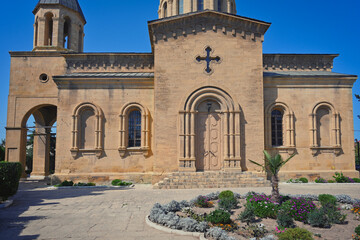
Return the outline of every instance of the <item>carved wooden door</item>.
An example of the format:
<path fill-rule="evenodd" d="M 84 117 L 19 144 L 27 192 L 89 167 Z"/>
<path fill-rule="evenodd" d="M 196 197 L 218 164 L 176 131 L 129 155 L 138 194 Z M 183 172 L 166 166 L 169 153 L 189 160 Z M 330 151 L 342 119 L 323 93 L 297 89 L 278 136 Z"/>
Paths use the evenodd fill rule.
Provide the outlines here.
<path fill-rule="evenodd" d="M 197 120 L 196 134 L 197 138 L 196 151 L 197 153 L 196 160 L 197 158 L 196 165 L 197 170 L 203 171 L 220 170 L 221 168 L 221 119 L 219 113 L 199 113 Z"/>

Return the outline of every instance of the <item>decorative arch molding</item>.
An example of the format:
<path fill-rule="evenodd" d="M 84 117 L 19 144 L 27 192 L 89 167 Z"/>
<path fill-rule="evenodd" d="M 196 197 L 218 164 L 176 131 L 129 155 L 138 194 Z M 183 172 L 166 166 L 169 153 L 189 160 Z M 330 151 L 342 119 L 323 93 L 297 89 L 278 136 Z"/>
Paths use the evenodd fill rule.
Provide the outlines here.
<path fill-rule="evenodd" d="M 240 130 L 241 122 L 241 111 L 239 105 L 235 103 L 232 97 L 225 91 L 219 88 L 211 86 L 207 86 L 198 89 L 191 93 L 182 106 L 179 115 L 179 165 L 180 171 L 196 171 L 196 133 L 195 129 L 196 121 L 196 117 L 198 113 L 197 106 L 207 100 L 216 101 L 220 106 L 220 112 L 223 123 L 223 133 L 221 137 L 223 140 L 223 157 L 222 155 L 224 169 L 241 169 L 241 155 L 240 151 L 241 143 L 241 134 Z"/>
<path fill-rule="evenodd" d="M 295 116 L 293 111 L 286 103 L 282 102 L 275 102 L 268 105 L 265 110 L 265 141 L 267 149 L 276 149 L 280 152 L 286 152 L 290 154 L 290 155 L 294 154 L 296 150 L 295 139 Z M 283 146 L 276 147 L 272 146 L 272 139 L 271 118 L 273 110 L 280 110 L 283 114 L 283 133 L 284 137 Z"/>
<path fill-rule="evenodd" d="M 103 122 L 104 115 L 100 107 L 90 102 L 86 102 L 79 105 L 74 109 L 73 114 L 72 144 L 71 152 L 73 157 L 76 158 L 80 152 L 95 153 L 98 158 L 102 157 L 103 151 L 103 135 L 104 131 Z M 89 149 L 81 149 L 79 141 L 80 141 L 81 128 L 81 112 L 86 109 L 89 108 L 93 110 L 95 114 L 95 143 L 93 148 Z"/>
<path fill-rule="evenodd" d="M 129 152 L 129 153 L 140 152 L 146 157 L 149 155 L 150 148 L 149 143 L 150 127 L 150 114 L 149 110 L 139 103 L 132 102 L 124 105 L 121 110 L 119 117 L 120 117 L 120 130 L 119 128 L 120 136 L 120 141 L 119 152 L 121 157 L 125 157 L 126 153 Z M 129 113 L 134 110 L 139 110 L 141 113 L 141 147 L 131 147 L 133 148 L 128 147 L 128 143 L 127 139 L 128 133 L 128 127 Z"/>
<path fill-rule="evenodd" d="M 335 108 L 334 105 L 327 101 L 323 101 L 318 103 L 313 107 L 312 112 L 309 116 L 310 116 L 310 144 L 311 142 L 310 148 L 314 156 L 320 153 L 325 152 L 332 152 L 337 156 L 341 154 L 342 150 L 341 142 L 340 115 Z M 329 110 L 331 119 L 330 126 L 330 146 L 321 146 L 319 142 L 318 135 L 318 131 L 319 131 L 317 122 L 319 117 L 317 113 L 320 108 L 325 108 Z"/>

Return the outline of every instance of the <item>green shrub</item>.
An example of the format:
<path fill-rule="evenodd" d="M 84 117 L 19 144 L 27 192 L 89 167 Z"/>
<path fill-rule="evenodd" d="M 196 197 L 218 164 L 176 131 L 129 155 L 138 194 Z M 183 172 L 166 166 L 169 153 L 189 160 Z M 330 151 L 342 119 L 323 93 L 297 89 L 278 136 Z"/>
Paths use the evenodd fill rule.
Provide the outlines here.
<path fill-rule="evenodd" d="M 308 214 L 314 211 L 316 208 L 315 204 L 310 200 L 308 200 L 304 198 L 292 198 L 281 205 L 281 209 L 285 212 L 287 213 L 296 220 L 298 221 L 305 222 L 307 221 Z"/>
<path fill-rule="evenodd" d="M 238 201 L 234 198 L 224 198 L 219 200 L 218 205 L 219 209 L 221 209 L 227 211 L 231 211 L 232 209 L 236 209 L 238 204 Z"/>
<path fill-rule="evenodd" d="M 59 186 L 74 186 L 74 182 L 72 181 L 68 181 L 66 180 L 62 182 Z"/>
<path fill-rule="evenodd" d="M 10 197 L 16 194 L 16 193 L 18 189 L 20 179 L 23 171 L 21 163 L 17 162 L 0 162 L 0 201 L 4 201 L 6 200 Z"/>
<path fill-rule="evenodd" d="M 337 200 L 335 196 L 328 194 L 323 194 L 319 195 L 319 200 L 322 206 L 325 207 L 335 207 L 337 204 Z"/>
<path fill-rule="evenodd" d="M 234 193 L 232 191 L 228 190 L 226 191 L 222 191 L 219 195 L 219 199 L 222 200 L 220 199 L 231 198 L 235 198 Z"/>
<path fill-rule="evenodd" d="M 129 186 L 133 184 L 130 182 L 126 182 L 119 179 L 114 179 L 116 180 L 113 180 L 111 184 L 114 186 Z"/>
<path fill-rule="evenodd" d="M 328 183 L 335 183 L 335 180 L 328 180 Z"/>
<path fill-rule="evenodd" d="M 278 239 L 281 240 L 313 240 L 312 233 L 305 229 L 299 228 L 293 228 L 287 230 L 283 233 L 280 234 Z"/>
<path fill-rule="evenodd" d="M 76 186 L 96 186 L 96 184 L 94 183 L 83 183 L 79 182 L 79 183 L 73 185 Z"/>
<path fill-rule="evenodd" d="M 360 236 L 360 225 L 355 228 L 355 233 Z"/>
<path fill-rule="evenodd" d="M 291 216 L 286 212 L 281 210 L 278 212 L 277 219 L 277 223 L 279 227 L 284 228 L 294 228 L 295 226 L 294 220 L 293 220 L 292 216 Z"/>
<path fill-rule="evenodd" d="M 209 200 L 206 196 L 201 196 L 201 195 L 197 197 L 195 204 L 195 206 L 202 208 L 209 208 L 213 207 L 213 203 L 210 201 Z"/>
<path fill-rule="evenodd" d="M 328 181 L 326 179 L 319 177 L 316 179 L 315 178 L 315 183 L 327 183 Z"/>
<path fill-rule="evenodd" d="M 246 205 L 245 210 L 240 214 L 239 214 L 238 218 L 241 222 L 245 222 L 248 226 L 251 223 L 255 222 L 256 218 L 254 209 L 252 205 Z"/>
<path fill-rule="evenodd" d="M 347 183 L 348 181 L 348 179 L 344 176 L 342 172 L 340 173 L 336 172 L 334 176 L 333 177 L 337 183 Z"/>
<path fill-rule="evenodd" d="M 336 206 L 330 207 L 332 206 L 327 206 L 329 207 L 323 207 L 328 217 L 331 224 L 333 223 L 336 224 L 344 224 L 346 220 L 347 215 L 346 214 L 344 215 L 339 211 L 338 211 Z"/>
<path fill-rule="evenodd" d="M 331 227 L 331 223 L 329 218 L 324 208 L 321 208 L 309 213 L 308 218 L 308 223 L 313 227 L 325 228 L 329 228 Z"/>
<path fill-rule="evenodd" d="M 255 238 L 258 239 L 265 237 L 265 234 L 269 232 L 268 231 L 265 227 L 265 225 L 261 224 L 251 224 L 248 228 L 249 233 Z"/>
<path fill-rule="evenodd" d="M 230 215 L 231 214 L 226 211 L 222 210 L 216 210 L 212 212 L 206 217 L 206 219 L 207 221 L 212 223 L 215 224 L 227 224 L 231 223 Z"/>
<path fill-rule="evenodd" d="M 298 180 L 303 183 L 308 183 L 309 182 L 307 178 L 303 177 Z"/>
<path fill-rule="evenodd" d="M 252 205 L 254 209 L 256 216 L 260 217 L 261 218 L 271 218 L 275 219 L 279 208 L 278 204 L 271 201 L 271 197 L 266 195 L 262 195 L 252 194 L 254 195 L 249 195 L 247 198 L 247 204 Z"/>
<path fill-rule="evenodd" d="M 360 183 L 360 178 L 353 178 L 354 182 L 356 183 Z"/>

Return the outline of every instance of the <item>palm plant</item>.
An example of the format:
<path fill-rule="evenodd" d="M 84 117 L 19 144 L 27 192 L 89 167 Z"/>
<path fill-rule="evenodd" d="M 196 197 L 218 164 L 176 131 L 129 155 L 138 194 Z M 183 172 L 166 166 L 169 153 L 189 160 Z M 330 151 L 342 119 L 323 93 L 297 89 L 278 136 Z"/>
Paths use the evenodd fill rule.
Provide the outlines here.
<path fill-rule="evenodd" d="M 277 156 L 272 156 L 265 150 L 264 149 L 265 160 L 265 164 L 260 164 L 254 161 L 250 160 L 249 159 L 250 162 L 263 168 L 263 170 L 268 172 L 271 174 L 272 194 L 272 200 L 278 203 L 280 202 L 279 183 L 279 179 L 278 174 L 280 170 L 289 160 L 295 156 L 295 154 L 294 154 L 287 159 L 285 160 L 284 161 L 280 154 L 275 155 Z"/>

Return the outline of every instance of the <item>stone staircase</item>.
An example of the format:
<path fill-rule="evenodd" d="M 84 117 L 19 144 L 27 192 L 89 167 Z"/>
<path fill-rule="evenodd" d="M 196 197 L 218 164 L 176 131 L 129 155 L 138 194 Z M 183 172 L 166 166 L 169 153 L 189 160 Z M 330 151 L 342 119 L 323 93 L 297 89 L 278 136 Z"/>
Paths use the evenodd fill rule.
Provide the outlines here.
<path fill-rule="evenodd" d="M 250 172 L 222 172 L 183 172 L 171 173 L 168 177 L 157 183 L 152 187 L 155 189 L 185 189 L 208 188 L 233 188 L 256 187 L 265 187 L 270 186 L 270 182 L 264 178 Z"/>

